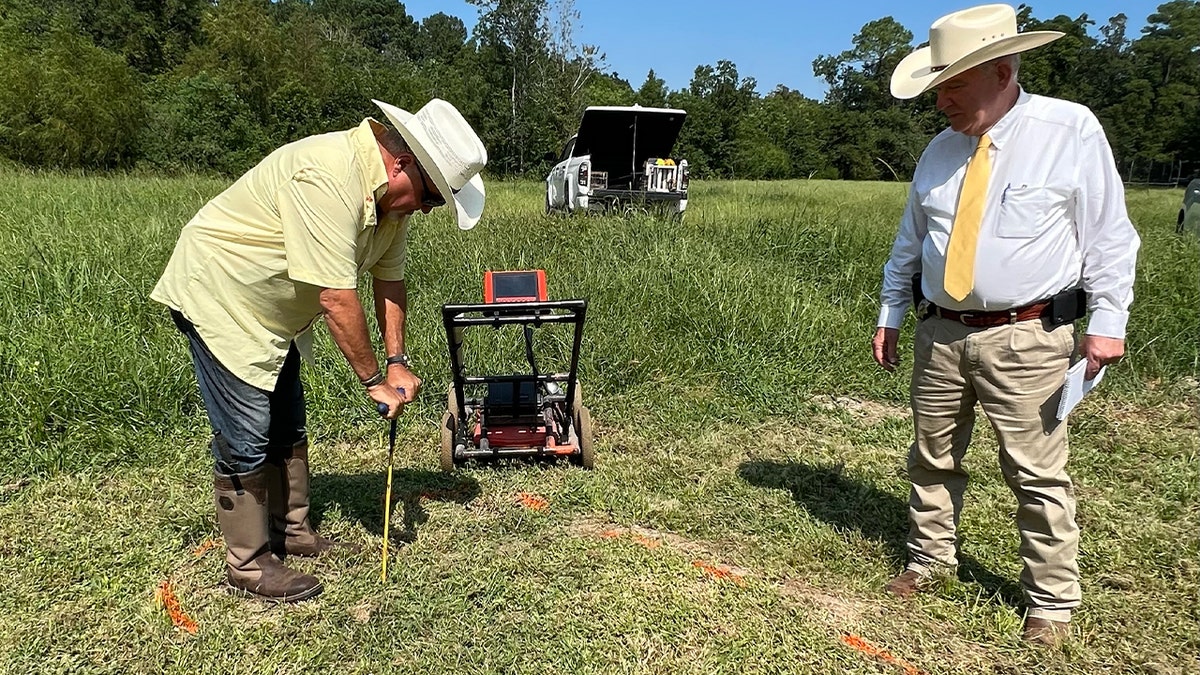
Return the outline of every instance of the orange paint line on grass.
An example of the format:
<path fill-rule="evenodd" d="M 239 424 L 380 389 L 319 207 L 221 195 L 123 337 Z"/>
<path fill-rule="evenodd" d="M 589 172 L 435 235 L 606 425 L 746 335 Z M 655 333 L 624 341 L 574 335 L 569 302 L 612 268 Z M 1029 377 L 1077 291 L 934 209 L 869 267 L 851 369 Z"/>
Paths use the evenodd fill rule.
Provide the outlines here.
<path fill-rule="evenodd" d="M 657 549 L 664 543 L 659 539 L 630 532 L 630 539 L 636 544 L 648 549 Z M 599 532 L 598 537 L 605 539 L 617 539 L 622 537 L 625 532 L 620 529 L 609 529 Z"/>
<path fill-rule="evenodd" d="M 740 585 L 744 585 L 744 573 L 722 564 L 713 564 L 698 560 L 693 562 L 693 566 L 699 569 L 706 575 L 719 580 L 731 580 Z"/>
<path fill-rule="evenodd" d="M 882 662 L 899 668 L 907 675 L 926 675 L 922 670 L 902 659 L 891 654 L 887 649 L 877 646 L 854 634 L 845 633 L 840 638 L 843 643 L 868 656 Z"/>
<path fill-rule="evenodd" d="M 164 580 L 155 588 L 155 601 L 157 606 L 165 609 L 174 626 L 191 634 L 195 634 L 198 629 L 197 623 L 184 613 L 174 593 L 169 580 Z"/>
<path fill-rule="evenodd" d="M 549 508 L 549 502 L 545 498 L 535 494 L 523 492 L 517 495 L 518 502 L 523 506 L 531 510 L 538 511 L 543 511 Z"/>

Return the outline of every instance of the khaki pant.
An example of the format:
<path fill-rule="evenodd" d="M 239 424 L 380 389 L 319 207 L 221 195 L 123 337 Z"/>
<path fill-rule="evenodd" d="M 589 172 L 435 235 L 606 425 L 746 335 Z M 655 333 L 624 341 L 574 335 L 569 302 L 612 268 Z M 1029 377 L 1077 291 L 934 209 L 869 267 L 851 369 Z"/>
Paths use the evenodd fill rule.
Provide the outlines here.
<path fill-rule="evenodd" d="M 1017 499 L 1017 522 L 1021 538 L 1020 554 L 1025 565 L 1021 578 L 1031 616 L 1064 622 L 1081 601 L 1077 556 L 1079 537 L 1071 479 L 1064 469 L 1067 461 L 1067 425 L 1056 420 L 1061 385 L 1075 347 L 1073 325 L 1047 329 L 1041 319 L 993 328 L 969 328 L 955 321 L 932 317 L 920 322 L 916 331 L 911 395 L 916 439 L 909 452 L 908 467 L 912 487 L 909 503 L 909 569 L 925 574 L 938 565 L 957 566 L 956 536 L 968 475 L 961 465 L 971 438 L 977 401 L 992 425 L 999 440 L 999 462 L 1004 478 Z"/>

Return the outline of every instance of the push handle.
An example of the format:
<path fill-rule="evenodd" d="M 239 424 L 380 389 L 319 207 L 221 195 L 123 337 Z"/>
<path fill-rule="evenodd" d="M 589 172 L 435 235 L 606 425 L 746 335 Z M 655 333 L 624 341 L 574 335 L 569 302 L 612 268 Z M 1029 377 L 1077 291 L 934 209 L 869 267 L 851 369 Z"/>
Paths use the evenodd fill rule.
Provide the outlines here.
<path fill-rule="evenodd" d="M 389 414 L 389 408 L 386 403 L 379 402 L 376 406 L 377 411 L 380 416 L 385 417 Z M 403 387 L 396 387 L 397 391 L 400 396 L 403 397 L 407 394 Z"/>

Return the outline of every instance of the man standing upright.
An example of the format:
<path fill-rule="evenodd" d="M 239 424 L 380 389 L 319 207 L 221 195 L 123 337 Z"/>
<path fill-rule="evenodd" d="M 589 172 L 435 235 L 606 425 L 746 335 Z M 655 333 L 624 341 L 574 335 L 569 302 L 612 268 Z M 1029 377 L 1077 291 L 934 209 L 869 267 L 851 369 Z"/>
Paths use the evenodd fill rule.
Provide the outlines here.
<path fill-rule="evenodd" d="M 408 216 L 453 202 L 460 229 L 473 228 L 482 213 L 485 194 L 479 174 L 487 160 L 485 147 L 462 115 L 449 103 L 435 98 L 414 114 L 376 100 L 392 127 L 368 118 L 352 129 L 309 137 L 280 147 L 203 207 L 183 229 L 170 260 L 151 297 L 169 307 L 175 323 L 188 339 L 197 381 L 213 431 L 214 501 L 226 547 L 227 581 L 232 589 L 270 601 L 299 601 L 321 593 L 319 580 L 286 567 L 281 560 L 286 555 L 315 556 L 327 551 L 333 542 L 315 533 L 309 519 L 309 470 L 304 391 L 299 377 L 300 355 L 310 356 L 312 324 L 321 317 L 373 403 L 385 405 L 392 420 L 418 392 L 421 381 L 412 371 L 405 350 L 406 287 L 404 279 Z M 374 305 L 386 358 L 382 370 L 373 347 L 356 285 L 362 273 L 371 273 Z"/>
<path fill-rule="evenodd" d="M 1080 539 L 1071 480 L 1067 473 L 1067 428 L 1055 418 L 1059 391 L 1076 346 L 1074 321 L 1090 312 L 1087 332 L 1079 348 L 1091 380 L 1101 368 L 1122 358 L 1139 238 L 1127 215 L 1122 184 L 1102 127 L 1086 106 L 1026 93 L 1018 84 L 1019 53 L 1056 40 L 1062 33 L 1046 31 L 1018 33 L 1013 7 L 995 3 L 952 13 L 932 24 L 929 46 L 914 51 L 897 66 L 890 83 L 893 95 L 904 100 L 935 89 L 938 106 L 951 125 L 932 140 L 918 162 L 900 227 L 884 272 L 878 328 L 873 340 L 873 358 L 888 372 L 896 366 L 898 330 L 910 301 L 918 303 L 911 396 L 916 436 L 907 460 L 911 484 L 907 567 L 886 589 L 904 598 L 923 589 L 937 567 L 956 567 L 957 530 L 968 475 L 962 464 L 979 404 L 997 433 L 1001 472 L 1018 501 L 1017 517 L 1024 568 L 1021 579 L 1028 607 L 1022 636 L 1030 642 L 1054 645 L 1068 635 L 1071 612 L 1082 601 L 1076 557 Z"/>

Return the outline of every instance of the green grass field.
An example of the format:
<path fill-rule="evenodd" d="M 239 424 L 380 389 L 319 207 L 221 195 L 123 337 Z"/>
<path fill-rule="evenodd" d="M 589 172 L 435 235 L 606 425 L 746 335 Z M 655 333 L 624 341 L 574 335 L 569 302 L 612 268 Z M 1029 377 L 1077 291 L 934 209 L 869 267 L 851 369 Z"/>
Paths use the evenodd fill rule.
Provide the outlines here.
<path fill-rule="evenodd" d="M 1079 500 L 1084 600 L 1068 645 L 1044 652 L 1022 645 L 1015 502 L 998 472 L 991 430 L 979 428 L 967 461 L 973 475 L 962 523 L 962 568 L 936 592 L 902 603 L 879 589 L 904 564 L 908 353 L 898 374 L 885 374 L 869 358 L 880 276 L 906 194 L 905 185 L 837 182 L 697 183 L 682 225 L 644 217 L 545 217 L 540 183 L 490 183 L 488 213 L 475 232 L 457 232 L 446 212 L 413 220 L 409 262 L 409 348 L 427 389 L 402 417 L 396 462 L 389 579 L 379 581 L 387 432 L 322 327 L 316 365 L 305 371 L 313 449 L 315 515 L 323 531 L 364 545 L 365 553 L 296 563 L 323 578 L 326 593 L 298 606 L 269 607 L 224 593 L 221 548 L 195 553 L 216 536 L 207 427 L 182 338 L 148 295 L 185 221 L 227 183 L 210 179 L 91 178 L 6 171 L 0 178 L 0 414 L 0 671 L 15 673 L 389 673 L 903 673 L 1173 673 L 1200 672 L 1200 462 L 1196 413 L 1200 400 L 1200 244 L 1173 232 L 1181 191 L 1131 191 L 1127 204 L 1143 239 L 1126 358 L 1072 417 L 1072 471 Z M 597 429 L 597 469 L 519 464 L 437 471 L 437 426 L 449 373 L 439 306 L 479 300 L 483 270 L 545 267 L 553 297 L 590 299 L 581 376 Z M 517 353 L 504 334 L 485 330 L 467 346 L 477 365 L 501 365 Z M 176 629 L 155 602 L 155 588 L 166 579 L 197 629 L 194 635 Z M 543 496 L 550 508 L 535 512 L 517 502 L 522 491 Z M 543 343 L 550 361 L 561 354 L 563 341 L 551 331 Z M 911 346 L 911 320 L 900 344 Z"/>

